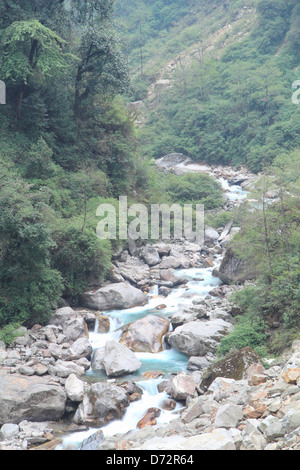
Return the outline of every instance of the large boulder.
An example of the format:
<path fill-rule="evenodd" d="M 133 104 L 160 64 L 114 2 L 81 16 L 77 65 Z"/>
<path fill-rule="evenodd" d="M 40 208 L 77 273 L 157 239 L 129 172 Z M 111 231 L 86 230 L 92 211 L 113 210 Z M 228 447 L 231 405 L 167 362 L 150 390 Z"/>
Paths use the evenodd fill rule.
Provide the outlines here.
<path fill-rule="evenodd" d="M 94 309 L 105 311 L 119 309 L 126 309 L 145 304 L 147 301 L 147 296 L 140 290 L 129 284 L 124 282 L 125 283 L 117 283 L 108 285 L 99 289 L 83 293 L 80 297 L 80 301 L 82 306 Z"/>
<path fill-rule="evenodd" d="M 186 374 L 185 372 L 181 372 L 175 376 L 172 380 L 172 387 L 171 396 L 176 400 L 181 401 L 185 401 L 189 397 L 193 397 L 197 396 L 196 388 L 197 384 L 194 379 L 192 375 Z"/>
<path fill-rule="evenodd" d="M 10 374 L 4 371 L 0 371 L 0 426 L 6 423 L 18 424 L 23 420 L 34 421 L 39 422 L 60 420 L 65 412 L 66 396 L 63 388 L 59 384 L 54 384 L 52 378 L 47 378 L 35 376 L 27 376 L 14 374 Z"/>
<path fill-rule="evenodd" d="M 100 427 L 112 420 L 121 419 L 124 413 L 126 408 L 130 404 L 129 396 L 122 387 L 112 384 L 102 382 L 98 382 L 90 386 L 82 401 L 76 411 L 73 420 L 76 424 L 83 424 L 95 427 Z"/>
<path fill-rule="evenodd" d="M 231 378 L 235 380 L 242 380 L 247 378 L 246 372 L 249 367 L 253 364 L 261 363 L 261 360 L 257 353 L 250 347 L 245 347 L 235 352 L 228 354 L 226 357 L 215 362 L 206 370 L 203 376 L 201 384 L 201 388 L 206 390 L 217 377 Z"/>
<path fill-rule="evenodd" d="M 121 337 L 120 342 L 125 344 L 130 350 L 137 352 L 146 352 L 157 353 L 163 350 L 163 337 L 169 332 L 169 323 L 166 319 L 152 315 L 149 315 L 126 326 Z"/>
<path fill-rule="evenodd" d="M 159 254 L 155 247 L 149 244 L 145 245 L 147 246 L 144 246 L 141 252 L 141 256 L 147 265 L 152 266 L 159 264 L 160 258 Z"/>
<path fill-rule="evenodd" d="M 192 321 L 176 328 L 173 333 L 171 333 L 168 339 L 169 344 L 175 349 L 189 356 L 204 356 L 208 353 L 214 353 L 219 344 L 220 340 L 229 332 L 232 327 L 231 324 L 220 319 L 209 321 Z"/>
<path fill-rule="evenodd" d="M 116 341 L 112 340 L 107 342 L 105 346 L 102 359 L 102 363 L 105 369 L 107 376 L 112 377 L 116 377 L 127 374 L 133 373 L 140 368 L 142 364 L 132 351 L 123 344 L 121 344 Z"/>
<path fill-rule="evenodd" d="M 228 248 L 225 253 L 224 257 L 220 266 L 218 275 L 221 280 L 226 284 L 243 282 L 247 280 L 255 280 L 259 276 L 259 272 L 256 265 L 252 262 L 248 260 L 241 259 L 232 249 L 233 248 Z"/>
<path fill-rule="evenodd" d="M 219 233 L 213 228 L 211 227 L 207 227 L 206 226 L 204 236 L 205 234 L 205 245 L 208 246 L 209 246 L 216 243 L 219 237 Z"/>
<path fill-rule="evenodd" d="M 70 307 L 63 307 L 58 309 L 53 312 L 49 321 L 50 325 L 57 325 L 55 326 L 63 325 L 77 316 L 76 312 Z"/>
<path fill-rule="evenodd" d="M 130 257 L 128 256 L 125 262 L 121 261 L 116 261 L 115 271 L 125 279 L 131 283 L 136 284 L 141 281 L 148 279 L 150 274 L 149 265 L 143 260 L 136 257 Z"/>
<path fill-rule="evenodd" d="M 188 157 L 180 153 L 172 153 L 167 155 L 166 155 L 157 160 L 156 161 L 156 166 L 159 168 L 171 168 L 175 166 L 188 160 Z"/>

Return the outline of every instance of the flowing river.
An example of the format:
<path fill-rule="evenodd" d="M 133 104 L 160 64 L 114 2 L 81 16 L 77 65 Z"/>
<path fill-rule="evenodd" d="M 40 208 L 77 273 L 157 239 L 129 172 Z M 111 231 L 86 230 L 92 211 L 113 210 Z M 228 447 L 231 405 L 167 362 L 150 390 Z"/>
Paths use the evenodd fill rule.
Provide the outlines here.
<path fill-rule="evenodd" d="M 143 365 L 136 373 L 122 377 L 122 381 L 131 380 L 144 391 L 140 400 L 130 404 L 121 420 L 115 420 L 100 428 L 106 438 L 118 434 L 124 434 L 137 428 L 137 423 L 142 419 L 149 408 L 161 408 L 161 413 L 157 420 L 157 424 L 162 424 L 171 421 L 182 408 L 181 404 L 177 403 L 176 408 L 171 411 L 162 409 L 161 404 L 168 397 L 167 392 L 158 392 L 158 384 L 172 375 L 187 370 L 188 357 L 172 348 L 155 354 L 151 353 L 135 353 Z M 142 307 L 137 307 L 126 310 L 111 311 L 105 313 L 110 319 L 110 331 L 106 333 L 97 333 L 98 328 L 96 323 L 94 332 L 90 332 L 89 337 L 94 351 L 105 346 L 106 342 L 112 339 L 119 340 L 122 332 L 120 328 L 132 322 L 150 314 L 168 319 L 173 314 L 177 312 L 179 308 L 190 305 L 192 301 L 204 299 L 213 288 L 221 285 L 221 280 L 212 274 L 214 268 L 219 266 L 222 259 L 221 255 L 214 255 L 214 267 L 202 268 L 177 269 L 175 273 L 179 277 L 185 278 L 188 283 L 173 289 L 167 297 L 159 296 L 157 287 L 153 287 L 149 294 L 149 302 Z M 64 436 L 62 444 L 56 449 L 78 449 L 85 438 L 98 431 L 94 427 L 86 431 L 74 433 Z M 239 185 L 229 185 L 225 179 L 220 179 L 221 184 L 228 200 L 239 202 L 245 198 L 246 194 Z M 86 374 L 93 380 L 107 380 L 106 372 L 90 370 Z M 145 379 L 143 374 L 148 371 L 159 371 L 163 372 L 163 377 L 158 379 Z M 164 304 L 165 308 L 157 311 L 157 305 Z"/>

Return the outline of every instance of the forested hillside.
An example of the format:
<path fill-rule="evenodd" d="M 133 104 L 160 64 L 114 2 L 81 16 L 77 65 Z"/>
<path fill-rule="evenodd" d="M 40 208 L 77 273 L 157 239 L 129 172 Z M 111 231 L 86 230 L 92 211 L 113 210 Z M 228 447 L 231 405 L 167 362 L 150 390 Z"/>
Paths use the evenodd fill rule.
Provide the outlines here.
<path fill-rule="evenodd" d="M 284 326 L 284 339 L 290 339 L 299 326 L 299 181 L 300 105 L 292 101 L 293 83 L 300 79 L 300 6 L 297 0 L 46 0 L 0 0 L 0 79 L 6 83 L 7 104 L 0 108 L 0 328 L 13 322 L 29 325 L 46 322 L 53 306 L 63 297 L 75 305 L 77 297 L 84 289 L 107 278 L 116 243 L 96 237 L 96 208 L 104 201 L 117 205 L 119 195 L 127 195 L 131 201 L 147 204 L 154 202 L 202 203 L 207 210 L 221 209 L 209 215 L 209 221 L 215 228 L 230 219 L 243 227 L 234 247 L 244 259 L 257 259 L 262 274 L 256 286 L 241 293 L 237 300 L 244 315 L 241 329 L 228 338 L 222 349 L 226 352 L 233 344 L 248 345 L 251 332 L 254 346 L 265 343 L 268 325 L 277 321 Z M 173 152 L 179 152 L 196 161 L 223 165 L 244 166 L 254 173 L 264 172 L 265 186 L 260 182 L 255 195 L 260 202 L 256 213 L 250 205 L 241 213 L 221 210 L 223 202 L 220 185 L 207 175 L 163 175 L 155 171 L 153 160 Z M 128 105 L 138 101 L 142 115 L 136 126 L 128 110 Z M 271 208 L 266 203 L 269 188 L 277 191 L 278 200 Z M 281 348 L 273 337 L 273 350 Z"/>
<path fill-rule="evenodd" d="M 263 354 L 281 351 L 298 335 L 299 321 L 299 216 L 300 106 L 292 98 L 300 78 L 300 6 L 298 0 L 192 1 L 168 1 L 118 0 L 116 4 L 116 16 L 122 25 L 121 31 L 127 40 L 125 45 L 133 78 L 129 99 L 143 102 L 143 115 L 138 124 L 138 135 L 141 152 L 146 158 L 155 159 L 172 152 L 179 152 L 194 160 L 216 165 L 244 165 L 253 172 L 265 172 L 252 195 L 259 203 L 255 210 L 251 205 L 243 209 L 243 213 L 222 213 L 210 223 L 233 217 L 242 230 L 231 246 L 250 265 L 254 260 L 262 273 L 255 286 L 246 288 L 235 297 L 243 315 L 238 317 L 234 331 L 222 342 L 220 353 L 224 354 L 231 349 L 251 345 Z M 268 195 L 273 192 L 278 198 L 269 206 Z"/>
<path fill-rule="evenodd" d="M 49 316 L 51 304 L 59 299 L 63 293 L 71 298 L 87 286 L 88 278 L 103 278 L 110 266 L 111 244 L 100 240 L 95 235 L 95 211 L 102 198 L 116 198 L 125 191 L 130 192 L 134 189 L 137 179 L 134 129 L 127 116 L 120 94 L 129 88 L 129 76 L 111 20 L 112 2 L 108 0 L 78 1 L 54 1 L 17 0 L 0 3 L 0 64 L 1 78 L 7 86 L 7 105 L 0 108 L 0 191 L 0 256 L 1 264 L 0 281 L 0 325 L 13 321 L 29 323 L 42 322 Z"/>
<path fill-rule="evenodd" d="M 156 158 L 173 151 L 182 152 L 194 160 L 233 165 L 246 164 L 252 171 L 259 171 L 270 164 L 276 156 L 299 147 L 299 106 L 295 106 L 291 101 L 293 81 L 299 79 L 300 21 L 300 6 L 296 0 L 271 0 L 178 2 L 174 1 L 164 2 L 123 1 L 117 3 L 119 15 L 123 17 L 124 28 L 129 38 L 127 45 L 132 69 L 135 73 L 133 99 L 147 99 L 148 87 L 158 79 L 171 79 L 171 85 L 166 92 L 151 100 L 145 127 L 140 132 L 144 154 Z"/>
<path fill-rule="evenodd" d="M 126 103 L 130 88 L 130 75 L 124 50 L 114 19 L 114 2 L 110 0 L 51 0 L 42 2 L 34 0 L 0 0 L 0 79 L 6 83 L 6 105 L 0 107 L 0 306 L 0 326 L 15 322 L 29 324 L 46 322 L 52 307 L 63 296 L 72 302 L 87 287 L 106 278 L 115 246 L 110 240 L 100 240 L 96 235 L 97 218 L 96 209 L 103 201 L 117 205 L 119 196 L 126 194 L 130 200 L 141 200 L 146 204 L 155 199 L 161 201 L 170 199 L 167 184 L 165 193 L 149 164 L 141 158 L 135 130 L 127 112 Z M 210 198 L 207 203 L 211 208 L 220 205 L 220 188 L 215 188 L 215 182 L 206 180 L 207 187 L 201 193 L 202 203 L 214 189 L 217 199 Z"/>

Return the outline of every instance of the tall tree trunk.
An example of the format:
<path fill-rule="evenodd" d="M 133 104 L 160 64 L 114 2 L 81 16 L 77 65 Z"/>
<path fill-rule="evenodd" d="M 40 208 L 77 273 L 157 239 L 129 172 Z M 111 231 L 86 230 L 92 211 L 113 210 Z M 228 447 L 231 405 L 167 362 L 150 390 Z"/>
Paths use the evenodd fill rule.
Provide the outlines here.
<path fill-rule="evenodd" d="M 24 81 L 21 86 L 19 88 L 17 104 L 16 112 L 17 120 L 19 121 L 21 117 L 22 111 L 23 97 L 24 99 L 25 86 L 26 88 Z"/>

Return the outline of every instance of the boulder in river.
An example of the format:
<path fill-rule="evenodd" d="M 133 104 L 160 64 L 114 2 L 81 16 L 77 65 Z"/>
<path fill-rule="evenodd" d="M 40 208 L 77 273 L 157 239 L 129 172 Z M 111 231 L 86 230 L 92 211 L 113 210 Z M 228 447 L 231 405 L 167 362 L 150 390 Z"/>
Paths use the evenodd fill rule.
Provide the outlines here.
<path fill-rule="evenodd" d="M 163 337 L 169 332 L 169 323 L 165 318 L 149 315 L 132 323 L 125 327 L 120 342 L 125 344 L 130 350 L 137 352 L 146 352 L 157 353 L 163 350 Z"/>
<path fill-rule="evenodd" d="M 171 334 L 168 339 L 169 344 L 175 349 L 189 356 L 204 356 L 208 353 L 214 353 L 222 337 L 223 337 L 229 332 L 232 327 L 231 324 L 220 319 L 208 321 L 192 321 L 176 328 Z"/>
<path fill-rule="evenodd" d="M 151 408 L 149 409 L 148 409 L 144 417 L 138 422 L 137 427 L 140 429 L 144 428 L 146 426 L 155 426 L 157 423 L 156 418 L 160 416 L 161 412 L 162 411 L 158 408 Z"/>
<path fill-rule="evenodd" d="M 117 341 L 111 340 L 106 343 L 102 359 L 102 363 L 105 369 L 107 376 L 112 377 L 116 377 L 127 374 L 133 373 L 140 368 L 142 364 L 132 351 L 127 347 L 123 344 L 118 343 Z"/>
<path fill-rule="evenodd" d="M 90 386 L 82 401 L 76 411 L 73 420 L 76 424 L 83 424 L 95 427 L 99 427 L 110 421 L 117 419 L 121 419 L 124 413 L 126 408 L 130 404 L 129 396 L 122 387 L 112 384 L 102 382 L 98 382 Z"/>
<path fill-rule="evenodd" d="M 147 302 L 147 296 L 142 291 L 131 285 L 125 282 L 123 283 L 117 283 L 111 284 L 93 291 L 87 291 L 80 296 L 80 302 L 82 306 L 94 309 L 105 311 L 117 309 L 128 309 L 136 306 L 143 305 Z"/>

